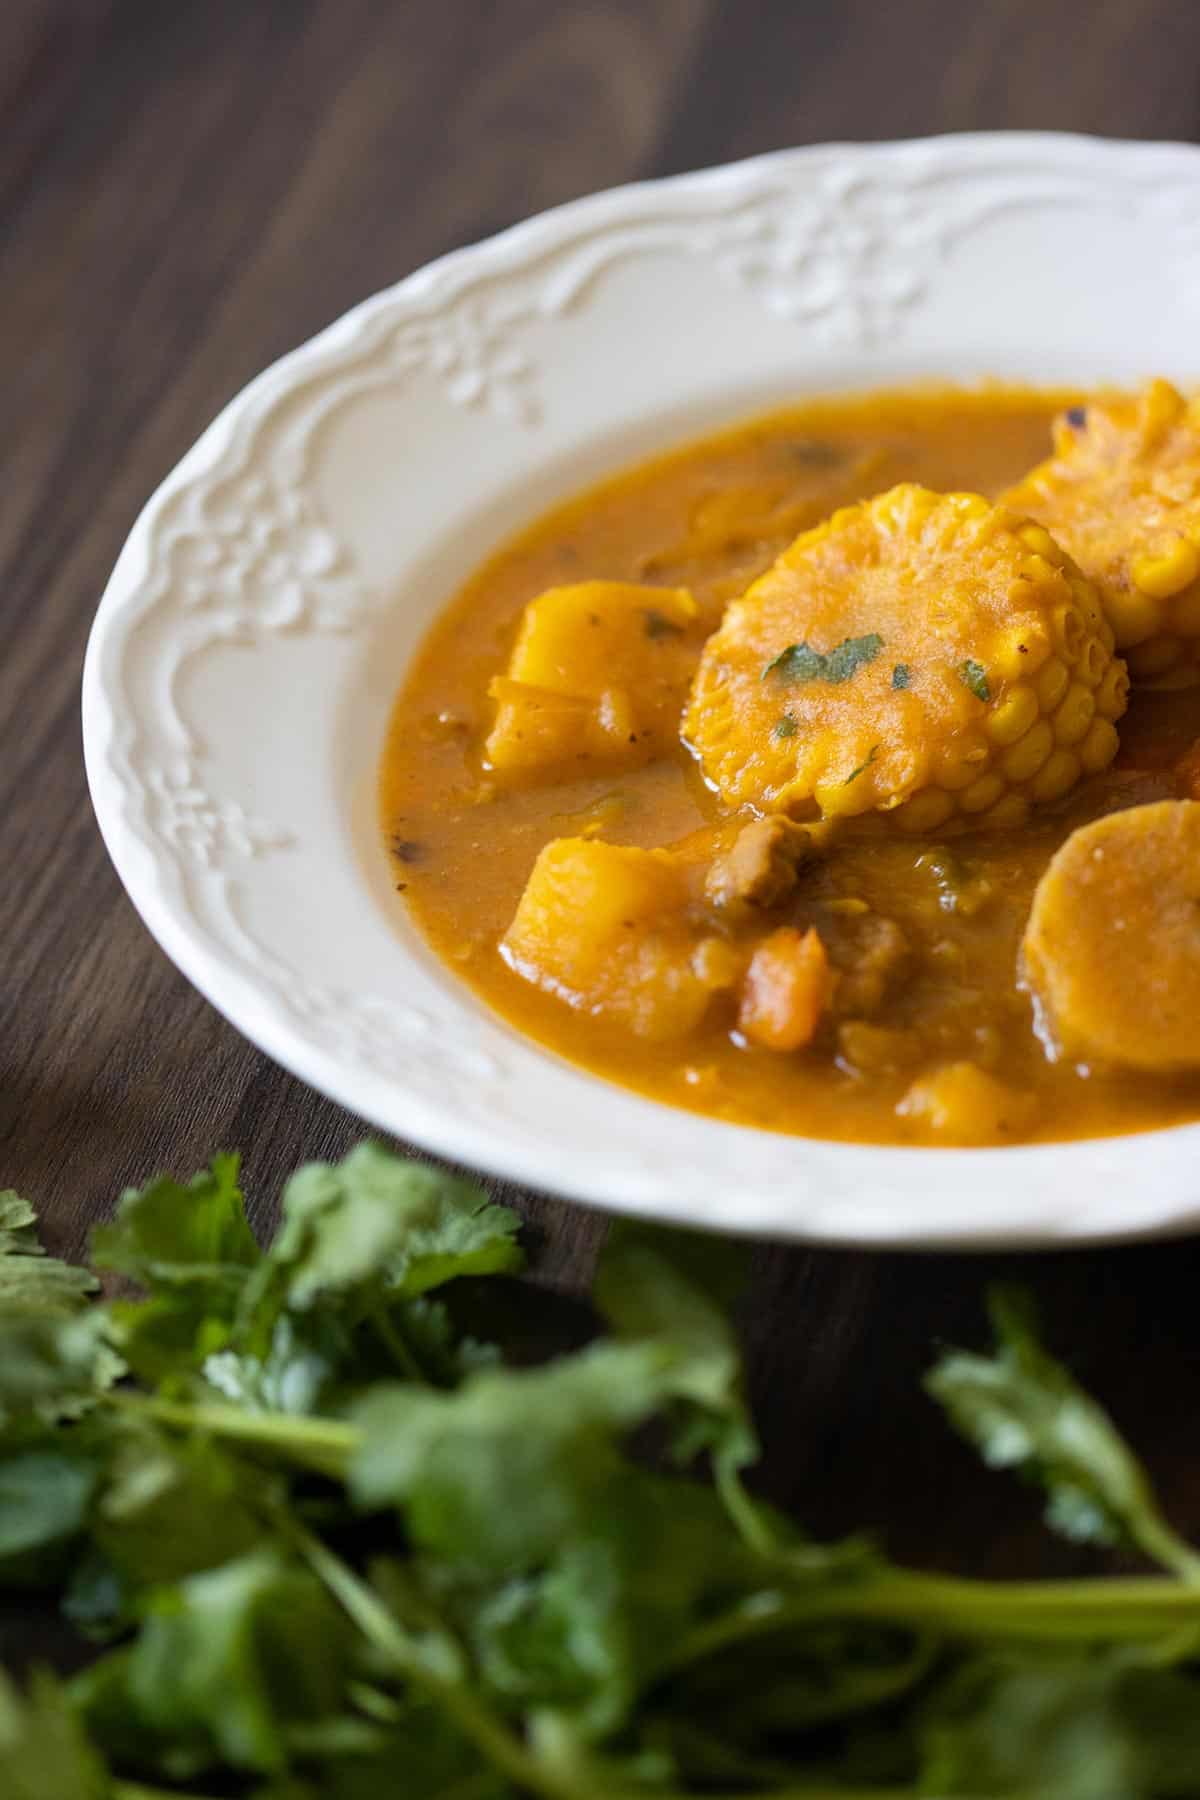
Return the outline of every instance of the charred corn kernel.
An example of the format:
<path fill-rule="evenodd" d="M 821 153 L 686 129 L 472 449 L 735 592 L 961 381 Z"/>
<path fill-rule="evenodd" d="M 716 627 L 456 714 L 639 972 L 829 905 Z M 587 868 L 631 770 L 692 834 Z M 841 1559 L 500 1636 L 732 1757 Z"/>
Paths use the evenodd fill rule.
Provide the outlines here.
<path fill-rule="evenodd" d="M 1018 828 L 1026 822 L 1030 811 L 1029 801 L 1024 794 L 1010 791 L 984 814 L 980 823 L 988 828 L 1007 829 Z"/>
<path fill-rule="evenodd" d="M 1127 703 L 1130 681 L 1127 665 L 1123 659 L 1117 658 L 1111 662 L 1098 688 L 1096 698 L 1098 712 L 1108 719 L 1115 719 L 1124 713 Z"/>
<path fill-rule="evenodd" d="M 959 805 L 962 810 L 971 814 L 981 812 L 990 807 L 1004 794 L 1005 782 L 998 773 L 992 771 L 981 776 L 959 795 Z"/>
<path fill-rule="evenodd" d="M 1119 746 L 1118 733 L 1108 717 L 1095 717 L 1085 737 L 1078 747 L 1078 757 L 1084 771 L 1089 774 L 1098 772 L 1111 764 Z"/>
<path fill-rule="evenodd" d="M 1053 724 L 1054 735 L 1059 745 L 1073 745 L 1085 736 L 1096 710 L 1095 695 L 1086 687 L 1077 683 L 1071 686 L 1066 696 L 1054 715 Z"/>
<path fill-rule="evenodd" d="M 1167 669 L 1173 683 L 1182 681 L 1180 666 L 1200 671 L 1200 599 L 1190 592 L 1200 581 L 1200 397 L 1189 404 L 1171 384 L 1160 380 L 1150 383 L 1138 394 L 1104 394 L 1089 402 L 1083 422 L 1073 424 L 1065 414 L 1054 428 L 1054 454 L 1003 497 L 1005 505 L 1029 513 L 1067 550 L 1094 584 L 1119 651 L 1150 643 L 1161 634 L 1183 640 L 1179 654 L 1161 665 L 1152 650 L 1145 665 L 1133 665 L 1136 678 L 1159 682 Z"/>
<path fill-rule="evenodd" d="M 1001 760 L 1001 766 L 1005 775 L 1011 782 L 1020 783 L 1030 779 L 1042 765 L 1053 748 L 1054 736 L 1050 723 L 1043 718 L 1039 720 L 1021 740 L 1006 751 Z"/>
<path fill-rule="evenodd" d="M 1172 631 L 1185 638 L 1200 637 L 1200 584 L 1181 594 L 1173 600 L 1167 611 L 1167 621 Z"/>
<path fill-rule="evenodd" d="M 727 612 L 704 647 L 684 717 L 684 738 L 723 803 L 812 820 L 879 811 L 906 831 L 979 827 L 981 817 L 1030 780 L 1055 745 L 1050 719 L 1071 686 L 1068 663 L 1078 663 L 1084 689 L 1098 683 L 1107 664 L 1109 631 L 1093 588 L 1040 523 L 973 496 L 938 495 L 908 484 L 847 509 L 797 539 Z M 1016 804 L 997 816 L 1019 816 Z"/>
<path fill-rule="evenodd" d="M 920 832 L 936 830 L 949 819 L 954 810 L 954 801 L 950 794 L 939 789 L 929 788 L 902 804 L 893 815 L 897 824 L 907 831 Z"/>
<path fill-rule="evenodd" d="M 1157 553 L 1144 553 L 1132 558 L 1130 568 L 1133 579 L 1139 589 L 1157 599 L 1168 599 L 1192 584 L 1200 573 L 1200 554 L 1188 539 L 1181 535 Z"/>
<path fill-rule="evenodd" d="M 1070 682 L 1070 673 L 1060 658 L 1054 657 L 1049 660 L 1040 672 L 1035 682 L 1035 691 L 1041 708 L 1046 711 L 1053 710 L 1066 692 Z"/>
<path fill-rule="evenodd" d="M 1165 674 L 1181 661 L 1184 649 L 1183 641 L 1176 637 L 1160 635 L 1129 650 L 1126 658 L 1131 674 L 1140 681 L 1153 680 Z"/>
<path fill-rule="evenodd" d="M 1113 589 L 1107 600 L 1107 613 L 1113 628 L 1117 648 L 1123 650 L 1150 639 L 1158 632 L 1165 617 L 1165 606 L 1131 586 L 1121 590 Z"/>
<path fill-rule="evenodd" d="M 1021 684 L 1010 688 L 990 714 L 986 723 L 987 734 L 994 744 L 1005 746 L 1013 744 L 1024 735 L 1040 714 L 1036 693 L 1031 687 Z"/>
<path fill-rule="evenodd" d="M 1102 646 L 1098 638 L 1094 637 L 1087 641 L 1076 666 L 1076 671 L 1080 678 L 1093 688 L 1098 685 L 1111 659 L 1111 652 Z"/>
<path fill-rule="evenodd" d="M 1079 778 L 1081 771 L 1081 764 L 1078 756 L 1068 749 L 1058 748 L 1052 752 L 1032 780 L 1029 789 L 1036 800 L 1045 802 L 1059 798 L 1069 790 Z"/>

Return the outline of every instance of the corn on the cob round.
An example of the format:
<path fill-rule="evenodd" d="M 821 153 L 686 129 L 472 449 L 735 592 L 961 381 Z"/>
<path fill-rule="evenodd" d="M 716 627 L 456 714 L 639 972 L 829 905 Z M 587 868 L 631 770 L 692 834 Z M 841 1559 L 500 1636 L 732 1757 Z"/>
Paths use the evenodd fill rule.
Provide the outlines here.
<path fill-rule="evenodd" d="M 1042 527 L 971 494 L 940 495 L 909 483 L 834 514 L 825 524 L 800 536 L 727 613 L 704 651 L 685 715 L 684 734 L 724 802 L 806 817 L 886 812 L 898 827 L 914 832 L 1019 825 L 1035 802 L 1055 800 L 1083 775 L 1112 761 L 1128 681 L 1094 589 Z"/>
<path fill-rule="evenodd" d="M 1116 396 L 1066 410 L 1054 423 L 1054 454 L 1003 496 L 1003 503 L 1044 523 L 1097 586 L 1103 606 L 1134 681 L 1155 686 L 1190 685 L 1200 679 L 1200 399 L 1186 400 L 1170 383 L 1157 379 L 1135 396 Z"/>

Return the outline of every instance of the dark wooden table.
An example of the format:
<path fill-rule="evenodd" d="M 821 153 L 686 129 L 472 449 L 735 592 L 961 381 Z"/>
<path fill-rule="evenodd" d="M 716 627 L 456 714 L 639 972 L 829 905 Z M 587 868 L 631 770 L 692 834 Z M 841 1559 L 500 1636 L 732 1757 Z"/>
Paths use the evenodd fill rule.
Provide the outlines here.
<path fill-rule="evenodd" d="M 1200 8 L 1186 0 L 896 0 L 227 0 L 5 0 L 0 9 L 0 386 L 4 423 L 0 518 L 3 754 L 0 758 L 0 1178 L 37 1201 L 56 1249 L 75 1254 L 120 1187 L 165 1166 L 188 1173 L 219 1146 L 241 1147 L 257 1224 L 268 1226 L 283 1175 L 301 1160 L 338 1155 L 364 1133 L 360 1122 L 297 1083 L 244 1041 L 175 972 L 142 928 L 109 866 L 86 798 L 78 720 L 79 671 L 92 610 L 136 510 L 222 404 L 255 372 L 359 300 L 437 254 L 591 189 L 807 141 L 996 127 L 1051 127 L 1187 139 L 1200 133 Z M 1200 1244 L 1191 1243 L 1000 1259 L 763 1249 L 757 1251 L 751 1360 L 774 1490 L 821 1530 L 874 1523 L 900 1554 L 978 1570 L 1070 1568 L 1077 1559 L 1043 1541 L 1031 1496 L 978 1472 L 919 1393 L 919 1375 L 938 1339 L 976 1337 L 984 1282 L 1014 1269 L 1041 1294 L 1058 1342 L 1149 1453 L 1177 1522 L 1200 1535 Z M 539 1228 L 546 1278 L 568 1285 L 588 1268 L 603 1220 L 539 1196 L 504 1192 Z M 35 1641 L 34 1623 L 0 1620 L 0 1661 Z"/>

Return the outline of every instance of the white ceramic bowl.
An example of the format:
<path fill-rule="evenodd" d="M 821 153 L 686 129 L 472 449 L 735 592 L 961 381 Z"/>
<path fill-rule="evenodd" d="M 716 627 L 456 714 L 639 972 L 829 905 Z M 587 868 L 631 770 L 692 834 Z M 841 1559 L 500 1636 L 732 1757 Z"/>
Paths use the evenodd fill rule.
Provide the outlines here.
<path fill-rule="evenodd" d="M 1002 134 L 801 150 L 584 199 L 438 262 L 365 303 L 261 376 L 229 405 L 153 497 L 133 529 L 98 610 L 84 677 L 84 737 L 94 805 L 115 865 L 152 934 L 211 1002 L 278 1062 L 377 1125 L 461 1161 L 597 1205 L 738 1232 L 894 1245 L 1044 1243 L 1182 1229 L 1200 1220 L 1200 1126 L 1080 1144 L 968 1151 L 852 1147 L 737 1128 L 655 1104 L 569 1067 L 491 1015 L 435 960 L 399 913 L 375 822 L 375 774 L 389 707 L 410 653 L 442 603 L 497 542 L 566 494 L 636 457 L 729 419 L 818 390 L 990 375 L 1056 383 L 1198 372 L 1200 333 L 1200 151 L 1046 135 Z"/>

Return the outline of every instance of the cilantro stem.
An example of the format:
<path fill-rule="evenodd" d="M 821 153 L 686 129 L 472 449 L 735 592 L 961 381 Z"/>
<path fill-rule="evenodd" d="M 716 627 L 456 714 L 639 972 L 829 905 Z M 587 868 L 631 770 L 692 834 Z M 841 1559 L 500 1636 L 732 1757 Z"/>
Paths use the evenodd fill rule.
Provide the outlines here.
<path fill-rule="evenodd" d="M 426 1664 L 409 1636 L 375 1594 L 343 1560 L 294 1521 L 287 1522 L 287 1532 L 316 1575 L 368 1641 L 397 1672 L 422 1687 L 441 1706 L 467 1738 L 509 1779 L 549 1800 L 583 1800 L 576 1792 L 546 1770 L 481 1702 L 462 1687 L 441 1677 Z"/>
<path fill-rule="evenodd" d="M 115 1779 L 110 1782 L 106 1792 L 111 1800 L 179 1800 L 178 1789 L 168 1790 L 135 1782 Z M 189 1791 L 186 1800 L 212 1800 L 209 1796 L 199 1795 Z"/>
<path fill-rule="evenodd" d="M 747 1640 L 800 1626 L 859 1620 L 924 1631 L 936 1631 L 951 1639 L 1079 1642 L 1154 1638 L 1200 1622 L 1200 1588 L 1162 1576 L 1033 1582 L 982 1582 L 969 1579 L 929 1576 L 901 1569 L 858 1583 L 833 1584 L 809 1593 L 781 1594 L 777 1606 L 735 1610 L 692 1633 L 681 1645 L 667 1672 L 681 1668 Z"/>
<path fill-rule="evenodd" d="M 379 1307 L 372 1313 L 372 1322 L 381 1342 L 410 1380 L 425 1386 L 430 1385 L 428 1377 L 402 1333 L 389 1317 L 383 1308 Z"/>
<path fill-rule="evenodd" d="M 253 1413 L 228 1405 L 194 1405 L 166 1401 L 116 1390 L 101 1397 L 105 1404 L 155 1420 L 162 1424 L 252 1445 L 281 1454 L 304 1467 L 337 1479 L 344 1477 L 347 1465 L 361 1443 L 359 1429 L 342 1421 L 289 1414 Z"/>

